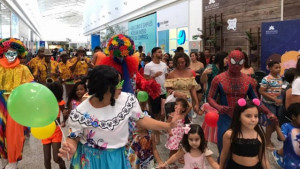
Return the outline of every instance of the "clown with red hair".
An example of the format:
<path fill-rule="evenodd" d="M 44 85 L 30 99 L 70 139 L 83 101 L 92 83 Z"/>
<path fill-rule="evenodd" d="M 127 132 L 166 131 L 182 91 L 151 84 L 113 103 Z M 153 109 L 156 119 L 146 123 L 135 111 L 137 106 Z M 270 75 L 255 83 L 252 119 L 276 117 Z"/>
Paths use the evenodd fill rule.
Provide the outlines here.
<path fill-rule="evenodd" d="M 11 169 L 17 169 L 17 161 L 22 160 L 22 153 L 23 145 L 25 140 L 24 133 L 24 126 L 17 123 L 12 119 L 7 110 L 6 103 L 9 95 L 12 90 L 22 84 L 32 81 L 34 79 L 29 69 L 24 65 L 20 64 L 20 59 L 25 57 L 26 53 L 24 44 L 20 40 L 12 38 L 9 38 L 0 40 L 0 151 L 1 163 L 0 168 Z M 6 164 L 8 159 L 8 164 Z"/>
<path fill-rule="evenodd" d="M 160 96 L 160 85 L 154 80 L 146 80 L 143 76 L 139 74 L 138 70 L 139 60 L 139 52 L 135 53 L 135 47 L 134 42 L 131 38 L 123 34 L 119 34 L 112 37 L 108 42 L 107 47 L 105 51 L 109 56 L 102 59 L 99 65 L 108 65 L 113 67 L 121 74 L 124 81 L 122 91 L 132 93 L 134 93 L 134 89 L 142 90 L 147 92 L 152 99 L 154 99 Z M 133 86 L 134 83 L 137 86 Z"/>

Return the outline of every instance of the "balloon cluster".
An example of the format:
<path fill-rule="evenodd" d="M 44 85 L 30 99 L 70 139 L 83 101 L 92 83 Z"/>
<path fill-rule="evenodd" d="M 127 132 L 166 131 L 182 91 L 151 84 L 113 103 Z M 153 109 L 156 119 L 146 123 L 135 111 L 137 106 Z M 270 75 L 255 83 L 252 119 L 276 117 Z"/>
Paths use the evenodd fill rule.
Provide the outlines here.
<path fill-rule="evenodd" d="M 43 85 L 36 83 L 28 83 L 21 85 L 14 89 L 8 99 L 7 104 L 8 111 L 11 117 L 18 123 L 24 126 L 31 127 L 32 135 L 39 139 L 44 139 L 50 137 L 54 133 L 56 126 L 54 121 L 56 120 L 59 110 L 57 100 L 53 93 L 49 89 Z"/>

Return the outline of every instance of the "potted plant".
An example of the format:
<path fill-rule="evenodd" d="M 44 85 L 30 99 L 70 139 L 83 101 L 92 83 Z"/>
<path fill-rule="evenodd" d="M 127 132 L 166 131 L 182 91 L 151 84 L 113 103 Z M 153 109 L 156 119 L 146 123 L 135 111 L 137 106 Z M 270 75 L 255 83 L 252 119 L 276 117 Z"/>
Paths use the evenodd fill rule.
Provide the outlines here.
<path fill-rule="evenodd" d="M 217 30 L 220 30 L 221 29 L 223 24 L 220 22 L 210 22 L 210 26 Z"/>
<path fill-rule="evenodd" d="M 253 50 L 257 50 L 257 44 L 254 42 L 253 37 L 251 32 L 247 32 L 246 30 L 245 35 L 246 33 L 246 38 L 248 41 L 250 45 L 250 49 Z"/>

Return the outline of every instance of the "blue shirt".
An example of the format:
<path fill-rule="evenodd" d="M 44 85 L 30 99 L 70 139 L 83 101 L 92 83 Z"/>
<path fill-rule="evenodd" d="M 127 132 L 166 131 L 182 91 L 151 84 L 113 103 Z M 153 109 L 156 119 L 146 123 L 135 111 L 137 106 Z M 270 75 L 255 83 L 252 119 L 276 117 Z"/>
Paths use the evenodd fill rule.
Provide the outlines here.
<path fill-rule="evenodd" d="M 282 132 L 285 138 L 284 145 L 284 169 L 299 169 L 300 167 L 300 127 L 297 128 L 295 127 L 290 123 L 286 123 L 281 126 L 281 128 Z"/>

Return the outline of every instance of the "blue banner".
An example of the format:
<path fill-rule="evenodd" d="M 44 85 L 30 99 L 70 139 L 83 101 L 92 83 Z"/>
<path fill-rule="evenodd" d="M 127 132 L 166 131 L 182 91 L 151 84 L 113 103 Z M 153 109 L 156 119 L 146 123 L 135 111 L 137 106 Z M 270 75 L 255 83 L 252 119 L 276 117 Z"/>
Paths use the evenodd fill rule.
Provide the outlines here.
<path fill-rule="evenodd" d="M 40 41 L 39 45 L 40 44 L 39 46 L 41 47 L 45 47 L 45 41 Z"/>
<path fill-rule="evenodd" d="M 157 18 L 156 17 L 156 13 L 149 15 L 135 20 L 130 22 L 129 21 L 128 28 L 129 34 L 128 34 L 134 41 L 136 48 L 139 46 L 143 46 L 144 48 L 145 53 L 151 52 L 152 48 L 155 47 L 156 47 L 156 34 L 157 30 L 156 23 Z"/>
<path fill-rule="evenodd" d="M 91 48 L 93 51 L 96 46 L 100 46 L 100 35 L 98 35 L 92 34 L 91 37 Z"/>
<path fill-rule="evenodd" d="M 295 67 L 297 58 L 299 54 L 300 48 L 300 20 L 290 20 L 288 21 L 280 21 L 274 22 L 262 23 L 261 40 L 261 69 L 266 71 L 266 65 L 268 61 L 273 60 L 280 61 L 282 70 L 280 74 L 283 75 L 284 70 L 293 67 Z"/>
<path fill-rule="evenodd" d="M 165 30 L 163 31 L 159 31 L 158 34 L 158 46 L 161 47 L 161 48 L 163 52 L 164 53 L 168 52 L 169 54 L 169 30 Z"/>

